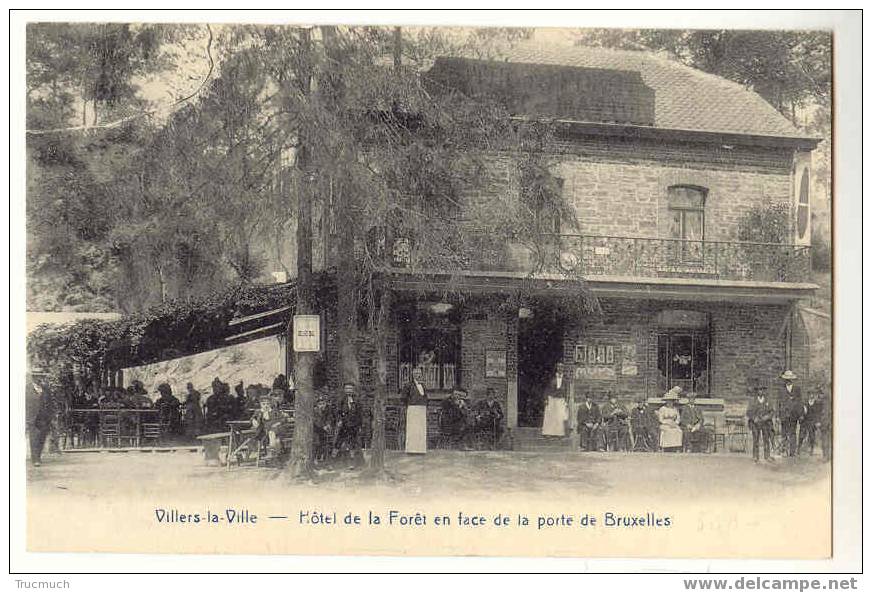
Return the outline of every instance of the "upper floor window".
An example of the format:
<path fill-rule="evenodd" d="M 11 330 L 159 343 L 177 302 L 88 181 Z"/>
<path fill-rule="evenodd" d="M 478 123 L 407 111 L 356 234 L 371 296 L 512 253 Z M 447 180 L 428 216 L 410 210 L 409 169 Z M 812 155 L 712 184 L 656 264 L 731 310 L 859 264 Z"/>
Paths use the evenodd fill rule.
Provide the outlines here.
<path fill-rule="evenodd" d="M 671 186 L 668 191 L 669 200 L 668 204 L 670 220 L 670 234 L 671 238 L 687 241 L 700 241 L 704 240 L 705 216 L 704 208 L 707 190 L 701 187 L 689 186 Z"/>

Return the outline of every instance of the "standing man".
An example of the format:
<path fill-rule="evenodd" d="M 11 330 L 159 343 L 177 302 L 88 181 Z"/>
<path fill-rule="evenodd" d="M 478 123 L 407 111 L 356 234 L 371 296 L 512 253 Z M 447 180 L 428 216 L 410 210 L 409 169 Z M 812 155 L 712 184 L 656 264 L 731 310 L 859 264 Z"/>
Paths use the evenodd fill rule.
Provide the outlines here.
<path fill-rule="evenodd" d="M 418 453 L 422 454 L 427 452 L 427 403 L 428 399 L 423 382 L 423 373 L 420 367 L 415 367 L 412 371 L 411 381 L 406 385 L 402 394 L 406 408 L 405 437 L 405 452 L 410 453 Z"/>
<path fill-rule="evenodd" d="M 355 383 L 348 382 L 343 385 L 343 395 L 338 410 L 338 419 L 336 427 L 336 437 L 334 448 L 337 454 L 341 454 L 343 450 L 347 450 L 351 460 L 352 468 L 359 467 L 363 460 L 360 443 L 360 432 L 363 416 L 361 407 L 357 399 Z"/>
<path fill-rule="evenodd" d="M 193 442 L 195 438 L 202 433 L 204 422 L 204 417 L 200 401 L 201 397 L 200 392 L 193 388 L 192 384 L 188 383 L 187 397 L 184 404 L 183 424 L 184 434 L 187 440 Z"/>
<path fill-rule="evenodd" d="M 813 456 L 814 452 L 816 438 L 821 428 L 821 418 L 823 411 L 823 403 L 819 396 L 820 389 L 820 385 L 815 385 L 811 391 L 804 406 L 804 413 L 800 421 L 799 442 L 797 448 L 797 454 L 800 454 L 804 443 L 808 441 L 809 456 Z"/>
<path fill-rule="evenodd" d="M 35 467 L 41 466 L 41 457 L 46 440 L 51 428 L 54 411 L 52 399 L 44 382 L 31 376 L 26 389 L 26 413 L 27 427 L 29 431 L 30 455 L 31 464 Z"/>
<path fill-rule="evenodd" d="M 680 423 L 683 433 L 683 444 L 685 451 L 696 452 L 701 452 L 703 444 L 705 440 L 704 425 L 704 418 L 701 409 L 695 404 L 695 394 L 689 392 L 687 404 L 680 409 Z"/>
<path fill-rule="evenodd" d="M 803 414 L 804 407 L 800 388 L 793 382 L 798 378 L 791 370 L 787 370 L 779 376 L 784 382 L 784 386 L 781 392 L 778 408 L 778 415 L 781 423 L 782 435 L 782 456 L 795 457 L 797 452 L 797 435 L 798 423 Z"/>
<path fill-rule="evenodd" d="M 747 411 L 748 425 L 752 433 L 753 443 L 753 458 L 755 463 L 759 462 L 760 444 L 762 440 L 764 451 L 764 460 L 772 462 L 770 447 L 773 428 L 772 424 L 775 411 L 765 395 L 765 387 L 757 386 L 748 405 Z"/>
<path fill-rule="evenodd" d="M 577 413 L 577 421 L 580 438 L 580 448 L 585 451 L 594 451 L 601 450 L 600 443 L 602 416 L 599 406 L 592 399 L 592 393 L 586 392 L 584 401 L 579 407 Z"/>
<path fill-rule="evenodd" d="M 654 449 L 653 445 L 654 441 L 649 430 L 649 413 L 646 400 L 642 397 L 631 411 L 630 416 L 630 422 L 633 439 L 633 451 L 640 451 L 649 452 Z"/>

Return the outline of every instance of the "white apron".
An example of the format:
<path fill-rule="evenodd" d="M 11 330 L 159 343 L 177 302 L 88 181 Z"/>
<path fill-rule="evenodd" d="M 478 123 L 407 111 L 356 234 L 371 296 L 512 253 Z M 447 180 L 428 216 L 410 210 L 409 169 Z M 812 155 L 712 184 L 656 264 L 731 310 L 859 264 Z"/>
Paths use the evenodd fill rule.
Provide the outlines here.
<path fill-rule="evenodd" d="M 682 431 L 678 423 L 679 419 L 679 414 L 678 410 L 664 405 L 657 411 L 657 415 L 660 422 L 660 448 L 681 447 L 683 439 Z"/>
<path fill-rule="evenodd" d="M 405 445 L 405 451 L 408 453 L 427 453 L 427 405 L 409 405 L 406 410 Z"/>
<path fill-rule="evenodd" d="M 565 400 L 559 397 L 548 397 L 543 419 L 542 434 L 549 436 L 565 436 L 565 422 L 568 418 L 568 412 Z"/>

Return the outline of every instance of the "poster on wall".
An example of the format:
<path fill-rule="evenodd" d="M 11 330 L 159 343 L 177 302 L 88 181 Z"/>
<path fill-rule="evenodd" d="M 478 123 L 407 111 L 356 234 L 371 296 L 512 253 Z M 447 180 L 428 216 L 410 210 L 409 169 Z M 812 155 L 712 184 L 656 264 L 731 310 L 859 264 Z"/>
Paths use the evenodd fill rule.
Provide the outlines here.
<path fill-rule="evenodd" d="M 507 365 L 506 358 L 506 350 L 486 350 L 485 355 L 485 365 L 486 363 L 485 374 L 485 378 L 505 378 Z"/>

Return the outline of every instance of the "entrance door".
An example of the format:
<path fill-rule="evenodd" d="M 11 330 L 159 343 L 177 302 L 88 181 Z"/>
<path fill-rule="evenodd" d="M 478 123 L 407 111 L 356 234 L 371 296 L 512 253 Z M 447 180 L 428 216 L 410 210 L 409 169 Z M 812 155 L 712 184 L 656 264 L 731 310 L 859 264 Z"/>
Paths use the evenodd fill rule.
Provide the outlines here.
<path fill-rule="evenodd" d="M 661 380 L 660 388 L 664 391 L 679 385 L 686 392 L 692 392 L 698 395 L 707 395 L 709 391 L 708 373 L 709 369 L 709 337 L 707 332 L 695 331 L 671 331 L 658 334 L 657 338 L 658 346 L 658 364 Z"/>
<path fill-rule="evenodd" d="M 536 311 L 532 317 L 520 319 L 518 337 L 518 425 L 522 427 L 541 427 L 544 408 L 543 393 L 553 375 L 556 363 L 561 360 L 563 353 L 563 321 L 558 318 L 543 311 Z"/>

